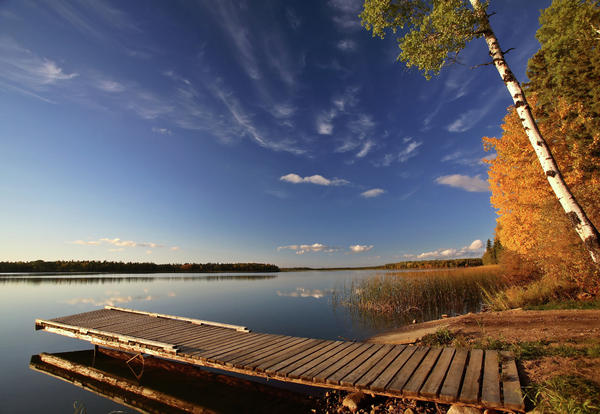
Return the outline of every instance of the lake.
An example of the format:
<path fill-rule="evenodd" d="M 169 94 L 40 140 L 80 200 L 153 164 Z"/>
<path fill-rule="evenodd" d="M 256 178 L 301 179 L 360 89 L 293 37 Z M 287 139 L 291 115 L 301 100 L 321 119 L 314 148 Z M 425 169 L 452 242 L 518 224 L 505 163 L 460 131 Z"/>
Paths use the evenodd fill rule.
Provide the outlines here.
<path fill-rule="evenodd" d="M 74 412 L 74 402 L 83 402 L 88 413 L 133 412 L 133 410 L 54 378 L 29 369 L 30 357 L 35 354 L 72 351 L 92 348 L 90 343 L 41 331 L 34 331 L 34 319 L 40 318 L 46 319 L 93 310 L 109 305 L 247 326 L 251 331 L 328 339 L 363 340 L 373 335 L 403 325 L 403 321 L 380 317 L 364 317 L 333 303 L 331 295 L 334 290 L 381 271 L 310 271 L 255 274 L 197 274 L 99 275 L 65 276 L 57 275 L 31 275 L 0 277 L 0 313 L 2 332 L 0 341 L 2 373 L 0 377 L 1 402 L 0 412 L 13 413 L 52 412 L 63 413 Z"/>

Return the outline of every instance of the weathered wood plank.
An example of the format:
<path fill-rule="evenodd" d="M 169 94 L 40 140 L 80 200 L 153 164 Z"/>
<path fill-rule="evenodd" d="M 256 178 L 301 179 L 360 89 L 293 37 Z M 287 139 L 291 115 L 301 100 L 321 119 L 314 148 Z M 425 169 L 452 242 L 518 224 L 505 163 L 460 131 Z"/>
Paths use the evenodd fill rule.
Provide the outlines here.
<path fill-rule="evenodd" d="M 293 346 L 283 351 L 273 354 L 269 358 L 244 364 L 246 368 L 255 370 L 261 372 L 272 366 L 280 363 L 284 361 L 288 361 L 304 351 L 308 349 L 313 349 L 324 342 L 323 340 L 311 339 Z"/>
<path fill-rule="evenodd" d="M 351 344 L 350 343 L 339 341 L 335 341 L 322 349 L 304 357 L 294 363 L 283 368 L 278 368 L 278 372 L 280 375 L 287 376 L 294 378 L 315 366 L 324 360 L 326 360 L 329 356 L 339 352 Z"/>
<path fill-rule="evenodd" d="M 187 340 L 183 340 L 178 342 L 179 346 L 194 347 L 207 351 L 215 349 L 220 347 L 225 348 L 239 343 L 251 338 L 254 338 L 254 336 L 250 337 L 245 336 L 241 337 L 239 336 L 239 332 L 236 332 L 232 335 L 228 335 L 220 336 L 217 341 L 211 340 L 208 338 L 191 338 Z"/>
<path fill-rule="evenodd" d="M 428 352 L 430 348 L 418 346 L 413 354 L 400 370 L 394 377 L 385 389 L 396 393 L 401 393 L 405 385 L 409 380 L 411 376 L 415 371 L 418 367 L 421 362 Z"/>
<path fill-rule="evenodd" d="M 345 343 L 343 346 L 332 350 L 303 367 L 297 369 L 289 373 L 288 376 L 292 378 L 301 378 L 312 382 L 314 378 L 313 376 L 342 358 L 356 348 L 361 345 L 357 343 Z"/>
<path fill-rule="evenodd" d="M 222 357 L 226 357 L 230 354 L 238 351 L 238 350 L 252 346 L 257 343 L 269 343 L 279 338 L 279 336 L 267 334 L 252 334 L 248 338 L 224 347 L 212 346 L 209 352 L 201 348 L 197 354 L 203 354 L 202 357 L 209 360 L 216 360 Z"/>
<path fill-rule="evenodd" d="M 374 354 L 381 349 L 384 345 L 375 344 L 375 345 L 367 349 L 360 354 L 344 365 L 340 366 L 335 372 L 328 376 L 325 380 L 327 383 L 334 384 L 339 384 L 341 380 L 345 377 L 350 374 L 366 361 Z"/>
<path fill-rule="evenodd" d="M 274 335 L 266 335 L 264 336 L 256 336 L 246 342 L 241 342 L 240 345 L 232 345 L 229 349 L 225 349 L 222 351 L 215 349 L 213 355 L 208 358 L 209 360 L 223 362 L 224 359 L 235 358 L 247 354 L 251 350 L 264 347 L 274 343 L 280 342 L 283 340 L 289 340 L 293 337 Z"/>
<path fill-rule="evenodd" d="M 504 407 L 514 410 L 520 411 L 524 411 L 525 409 L 523 398 L 521 390 L 517 368 L 514 356 L 509 352 L 503 351 L 500 353 L 502 361 L 502 373 L 501 377 L 503 386 L 503 395 Z"/>
<path fill-rule="evenodd" d="M 363 343 L 359 343 L 359 346 L 354 350 L 342 358 L 320 372 L 314 375 L 313 381 L 318 382 L 326 382 L 326 379 L 333 374 L 341 369 L 355 359 L 368 350 L 373 347 L 374 344 Z"/>
<path fill-rule="evenodd" d="M 241 338 L 242 333 L 230 330 L 225 332 L 218 331 L 212 332 L 208 332 L 204 331 L 201 327 L 197 327 L 196 329 L 192 329 L 188 334 L 181 334 L 175 335 L 174 341 L 181 344 L 186 343 L 194 342 L 198 344 L 202 343 L 203 344 L 207 345 L 213 342 L 221 341 L 225 338 Z"/>
<path fill-rule="evenodd" d="M 362 376 L 368 372 L 386 355 L 394 348 L 394 345 L 388 345 L 384 345 L 366 360 L 359 366 L 358 366 L 339 381 L 341 385 L 349 386 L 353 386 Z"/>
<path fill-rule="evenodd" d="M 403 386 L 402 394 L 408 396 L 419 396 L 419 391 L 429 375 L 442 351 L 442 348 L 431 348 L 421 363 L 412 375 L 409 381 Z"/>
<path fill-rule="evenodd" d="M 436 398 L 439 392 L 455 352 L 455 348 L 444 348 L 433 370 L 419 392 L 419 395 L 429 398 Z"/>
<path fill-rule="evenodd" d="M 459 401 L 471 404 L 476 404 L 479 400 L 479 394 L 481 382 L 481 377 L 483 357 L 483 350 L 479 349 L 470 350 L 469 361 L 466 370 Z"/>
<path fill-rule="evenodd" d="M 447 402 L 453 402 L 457 400 L 459 395 L 460 389 L 462 384 L 468 356 L 468 351 L 463 349 L 457 349 L 455 353 L 449 369 L 439 394 L 440 400 Z"/>
<path fill-rule="evenodd" d="M 499 356 L 498 351 L 492 350 L 486 350 L 484 356 L 483 378 L 481 396 L 481 402 L 487 406 L 497 408 L 502 407 L 502 404 L 500 396 L 500 383 L 499 360 Z"/>
<path fill-rule="evenodd" d="M 284 340 L 244 353 L 236 357 L 230 357 L 223 361 L 229 366 L 236 366 L 245 368 L 247 365 L 251 365 L 256 361 L 260 361 L 267 357 L 282 351 L 286 350 L 291 347 L 304 342 L 308 340 L 308 338 L 297 338 L 291 337 L 291 339 Z"/>
<path fill-rule="evenodd" d="M 384 391 L 389 383 L 399 370 L 403 367 L 406 362 L 413 354 L 416 351 L 417 347 L 413 346 L 407 346 L 398 356 L 394 361 L 392 361 L 386 369 L 369 385 L 369 388 L 374 391 Z"/>
<path fill-rule="evenodd" d="M 199 356 L 204 359 L 211 358 L 223 353 L 228 352 L 239 347 L 242 347 L 252 343 L 259 339 L 263 340 L 270 337 L 268 334 L 251 334 L 243 339 L 234 341 L 222 346 L 212 344 L 205 346 L 201 343 L 197 344 L 190 343 L 185 347 L 195 348 L 195 351 L 191 351 L 189 355 L 195 356 Z"/>
<path fill-rule="evenodd" d="M 329 341 L 322 341 L 317 344 L 303 351 L 298 353 L 292 357 L 291 356 L 284 360 L 271 366 L 265 368 L 264 371 L 271 374 L 276 372 L 280 375 L 286 375 L 287 372 L 291 372 L 295 367 L 303 365 L 305 362 L 311 360 L 306 358 L 312 357 L 313 359 L 340 343 L 339 342 Z"/>
<path fill-rule="evenodd" d="M 351 386 L 352 385 L 362 389 L 363 388 L 367 388 L 398 356 L 406 347 L 406 345 L 392 345 L 392 349 L 372 367 L 360 378 L 356 381 L 352 382 Z M 347 377 L 343 380 L 350 384 L 350 381 Z"/>

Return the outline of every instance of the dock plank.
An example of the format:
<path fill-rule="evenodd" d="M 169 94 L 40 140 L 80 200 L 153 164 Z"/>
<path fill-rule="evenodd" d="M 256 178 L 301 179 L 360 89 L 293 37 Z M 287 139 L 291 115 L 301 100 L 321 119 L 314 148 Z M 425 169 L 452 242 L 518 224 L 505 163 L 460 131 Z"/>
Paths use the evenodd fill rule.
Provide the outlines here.
<path fill-rule="evenodd" d="M 276 372 L 280 375 L 287 375 L 287 372 L 290 372 L 297 367 L 305 364 L 311 358 L 315 359 L 319 356 L 335 346 L 339 345 L 342 342 L 326 341 L 321 341 L 320 343 L 297 354 L 271 366 L 265 368 L 264 371 L 267 373 L 272 374 Z"/>
<path fill-rule="evenodd" d="M 423 360 L 404 387 L 401 394 L 408 396 L 418 396 L 420 390 L 426 379 L 429 375 L 442 351 L 442 348 L 431 348 Z"/>
<path fill-rule="evenodd" d="M 468 359 L 468 351 L 463 349 L 457 349 L 452 360 L 451 364 L 443 384 L 438 397 L 443 401 L 448 402 L 453 402 L 458 399 L 465 372 L 467 357 Z"/>
<path fill-rule="evenodd" d="M 392 345 L 386 344 L 369 357 L 361 364 L 354 369 L 341 379 L 339 381 L 340 385 L 352 386 L 364 375 L 368 372 L 387 354 L 395 347 Z"/>
<path fill-rule="evenodd" d="M 417 348 L 413 346 L 407 346 L 389 365 L 369 386 L 369 389 L 376 391 L 384 391 L 390 382 L 396 374 L 404 365 L 407 361 L 413 354 Z"/>
<path fill-rule="evenodd" d="M 484 356 L 484 362 L 483 377 L 481 397 L 481 402 L 487 406 L 494 407 L 502 407 L 502 403 L 500 397 L 500 383 L 499 360 L 499 355 L 498 351 L 492 350 L 486 350 Z"/>
<path fill-rule="evenodd" d="M 309 355 L 290 365 L 278 371 L 281 375 L 292 378 L 297 378 L 323 361 L 350 346 L 350 343 L 340 341 L 336 341 L 330 346 L 328 346 L 313 354 Z"/>
<path fill-rule="evenodd" d="M 270 357 L 257 361 L 245 364 L 246 369 L 247 368 L 253 369 L 260 372 L 264 372 L 267 368 L 285 361 L 289 361 L 290 359 L 307 350 L 313 349 L 317 346 L 321 345 L 324 341 L 315 339 L 310 339 L 287 349 L 271 355 Z"/>
<path fill-rule="evenodd" d="M 343 358 L 361 345 L 360 343 L 349 343 L 342 349 L 338 349 L 334 350 L 322 357 L 318 359 L 318 363 L 314 364 L 310 364 L 310 369 L 306 370 L 300 375 L 297 376 L 297 378 L 301 378 L 311 382 L 315 380 L 314 376 L 332 365 L 336 362 Z M 289 374 L 290 377 L 294 378 L 295 372 Z"/>
<path fill-rule="evenodd" d="M 237 357 L 223 360 L 227 366 L 236 366 L 244 368 L 251 365 L 255 362 L 285 350 L 293 346 L 306 342 L 309 338 L 301 338 L 289 337 L 284 340 L 278 341 L 274 343 L 246 353 Z"/>
<path fill-rule="evenodd" d="M 483 357 L 483 350 L 479 349 L 470 350 L 468 364 L 466 370 L 460 395 L 460 401 L 472 404 L 478 403 L 479 399 L 479 394 L 481 382 L 481 377 Z"/>
<path fill-rule="evenodd" d="M 361 356 L 365 352 L 367 352 L 376 345 L 372 344 L 366 343 L 359 343 L 357 348 L 330 366 L 326 368 L 320 372 L 314 375 L 313 381 L 322 382 L 326 382 L 327 378 L 328 378 L 335 373 L 343 369 L 353 361 Z"/>
<path fill-rule="evenodd" d="M 330 384 L 340 384 L 342 379 L 351 374 L 356 370 L 360 371 L 359 367 L 365 363 L 366 361 L 384 346 L 376 344 L 371 347 L 367 349 L 363 352 L 344 365 L 340 367 L 333 373 L 326 378 L 325 381 Z M 371 367 L 373 363 L 369 363 L 367 368 Z"/>
<path fill-rule="evenodd" d="M 383 357 L 362 376 L 358 380 L 354 381 L 348 378 L 343 379 L 348 385 L 352 385 L 357 387 L 361 389 L 367 388 L 397 357 L 406 347 L 405 345 L 392 345 L 391 351 Z"/>
<path fill-rule="evenodd" d="M 514 410 L 520 411 L 524 411 L 525 408 L 519 380 L 519 378 L 514 356 L 509 352 L 503 350 L 500 354 L 502 362 L 502 371 L 503 397 L 504 407 Z"/>
<path fill-rule="evenodd" d="M 419 346 L 408 360 L 388 385 L 386 388 L 387 391 L 392 391 L 397 393 L 402 394 L 405 384 L 409 381 L 412 374 L 413 374 L 427 354 L 430 348 Z"/>
<path fill-rule="evenodd" d="M 439 392 L 455 352 L 455 348 L 444 348 L 433 370 L 419 392 L 419 395 L 430 398 L 436 398 Z"/>

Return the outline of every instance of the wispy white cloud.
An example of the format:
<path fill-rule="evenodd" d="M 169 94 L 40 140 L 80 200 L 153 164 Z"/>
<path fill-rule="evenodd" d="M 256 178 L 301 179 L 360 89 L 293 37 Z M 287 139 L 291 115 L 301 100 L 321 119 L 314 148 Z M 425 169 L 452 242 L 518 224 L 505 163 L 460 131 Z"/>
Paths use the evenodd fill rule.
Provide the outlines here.
<path fill-rule="evenodd" d="M 411 138 L 407 138 L 409 139 L 405 139 L 406 146 L 402 149 L 398 155 L 398 161 L 402 163 L 415 156 L 419 154 L 418 153 L 417 149 L 422 145 L 422 141 L 417 141 Z"/>
<path fill-rule="evenodd" d="M 119 238 L 101 238 L 96 240 L 77 240 L 70 242 L 72 244 L 86 246 L 102 246 L 100 245 L 116 246 L 110 248 L 109 251 L 114 252 L 123 251 L 124 248 L 134 248 L 138 247 L 145 248 L 162 248 L 166 246 L 158 243 L 150 242 L 139 242 L 131 240 L 123 240 Z M 174 246 L 169 249 L 172 250 L 177 250 L 180 248 L 178 246 Z"/>
<path fill-rule="evenodd" d="M 374 146 L 375 144 L 375 142 L 370 140 L 367 140 L 363 145 L 361 149 L 356 155 L 357 158 L 362 158 L 366 156 Z"/>
<path fill-rule="evenodd" d="M 359 195 L 364 198 L 373 198 L 381 195 L 385 193 L 385 190 L 384 190 L 380 188 L 375 188 L 363 192 Z"/>
<path fill-rule="evenodd" d="M 478 239 L 471 242 L 469 246 L 465 246 L 461 248 L 443 248 L 418 254 L 408 254 L 402 255 L 406 259 L 418 260 L 441 259 L 448 259 L 466 257 L 478 257 L 482 255 L 483 251 L 483 242 Z"/>
<path fill-rule="evenodd" d="M 318 133 L 322 135 L 332 135 L 334 127 L 333 124 L 333 120 L 337 114 L 337 113 L 334 109 L 322 112 L 317 116 L 316 121 L 316 128 Z"/>
<path fill-rule="evenodd" d="M 96 83 L 97 88 L 103 91 L 111 93 L 117 93 L 122 92 L 125 90 L 125 86 L 122 84 L 118 82 L 112 80 L 100 79 L 102 80 L 98 80 L 97 85 Z"/>
<path fill-rule="evenodd" d="M 166 128 L 152 127 L 152 132 L 163 135 L 172 135 L 172 131 L 171 130 Z"/>
<path fill-rule="evenodd" d="M 372 245 L 362 245 L 356 244 L 358 245 L 353 245 L 349 246 L 349 249 L 351 253 L 361 253 L 366 252 L 372 250 L 374 246 Z"/>
<path fill-rule="evenodd" d="M 418 141 L 411 137 L 404 137 L 403 140 L 403 147 L 396 153 L 387 153 L 383 155 L 383 157 L 378 160 L 373 162 L 374 165 L 378 167 L 389 167 L 392 163 L 397 162 L 403 163 L 414 157 L 418 155 L 419 151 L 418 150 L 423 143 L 422 141 Z"/>
<path fill-rule="evenodd" d="M 308 183 L 325 186 L 336 186 L 347 185 L 351 183 L 347 180 L 338 178 L 328 179 L 318 174 L 310 176 L 302 177 L 299 174 L 291 173 L 280 177 L 280 180 L 283 181 L 295 184 Z"/>
<path fill-rule="evenodd" d="M 471 151 L 467 152 L 461 151 L 454 151 L 456 152 L 449 153 L 442 157 L 441 162 L 450 162 L 456 164 L 474 167 L 485 165 L 484 160 L 491 160 L 497 157 L 495 153 L 487 155 L 483 157 L 475 155 L 478 151 Z"/>
<path fill-rule="evenodd" d="M 286 250 L 290 250 L 295 251 L 296 254 L 300 255 L 311 252 L 316 253 L 316 252 L 329 253 L 333 253 L 339 251 L 340 249 L 333 247 L 328 246 L 321 243 L 315 243 L 311 244 L 298 244 L 283 246 L 279 246 L 276 251 Z"/>
<path fill-rule="evenodd" d="M 339 50 L 350 52 L 355 50 L 357 46 L 355 41 L 354 41 L 350 39 L 343 39 L 338 42 L 336 46 Z"/>
<path fill-rule="evenodd" d="M 343 31 L 351 31 L 358 30 L 361 28 L 360 19 L 357 17 L 360 12 L 362 4 L 361 0 L 329 0 L 328 4 L 333 9 L 334 13 L 332 19 L 338 28 Z"/>
<path fill-rule="evenodd" d="M 257 58 L 255 55 L 254 45 L 257 43 L 251 38 L 252 34 L 247 28 L 239 14 L 240 14 L 239 6 L 232 2 L 226 1 L 220 1 L 211 5 L 208 9 L 216 15 L 215 21 L 219 24 L 225 33 L 230 39 L 235 50 L 233 54 L 239 61 L 240 65 L 246 72 L 250 78 L 256 80 L 262 77 Z"/>
<path fill-rule="evenodd" d="M 299 17 L 294 9 L 290 7 L 287 7 L 285 11 L 285 15 L 291 28 L 295 30 L 296 30 L 302 25 L 302 21 Z"/>
<path fill-rule="evenodd" d="M 61 67 L 54 61 L 47 58 L 38 56 L 29 50 L 23 47 L 11 38 L 6 36 L 0 36 L 0 86 L 4 86 L 38 98 L 42 100 L 49 101 L 49 99 L 40 95 L 46 92 L 50 91 L 52 87 L 64 82 L 69 81 L 79 76 L 79 73 L 68 71 Z"/>
<path fill-rule="evenodd" d="M 458 188 L 465 190 L 469 192 L 485 192 L 489 191 L 489 184 L 485 181 L 481 179 L 479 175 L 473 176 L 473 177 L 465 175 L 457 174 L 447 175 L 438 177 L 434 180 L 437 184 L 446 185 L 453 187 Z"/>

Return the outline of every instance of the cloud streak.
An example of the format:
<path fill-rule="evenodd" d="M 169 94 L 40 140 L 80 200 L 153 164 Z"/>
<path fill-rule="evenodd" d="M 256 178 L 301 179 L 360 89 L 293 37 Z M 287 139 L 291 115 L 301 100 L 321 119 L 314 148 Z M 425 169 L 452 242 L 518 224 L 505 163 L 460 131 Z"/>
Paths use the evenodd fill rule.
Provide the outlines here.
<path fill-rule="evenodd" d="M 377 197 L 385 193 L 385 190 L 384 190 L 380 188 L 375 188 L 362 192 L 360 195 L 361 197 L 366 198 L 372 198 Z"/>
<path fill-rule="evenodd" d="M 489 191 L 489 184 L 485 181 L 481 179 L 479 175 L 473 176 L 473 177 L 465 175 L 457 174 L 448 175 L 437 177 L 435 180 L 436 183 L 442 185 L 447 185 L 451 187 L 458 188 L 462 189 L 469 192 L 485 192 Z"/>
<path fill-rule="evenodd" d="M 446 259 L 465 257 L 479 257 L 483 252 L 483 242 L 478 239 L 471 242 L 469 246 L 465 246 L 461 248 L 443 248 L 432 251 L 420 253 L 421 254 L 406 254 L 402 256 L 406 259 L 415 260 L 423 260 Z"/>
<path fill-rule="evenodd" d="M 338 178 L 328 179 L 318 174 L 310 176 L 302 177 L 299 174 L 291 173 L 280 177 L 280 180 L 286 182 L 294 184 L 308 183 L 317 185 L 326 186 L 338 186 L 347 185 L 351 183 L 347 180 Z"/>
<path fill-rule="evenodd" d="M 152 242 L 138 242 L 131 240 L 123 240 L 119 238 L 102 238 L 95 240 L 76 240 L 69 243 L 84 246 L 99 246 L 103 245 L 110 246 L 116 246 L 110 248 L 109 251 L 113 252 L 117 252 L 122 251 L 126 248 L 134 248 L 138 247 L 143 248 L 161 248 L 166 247 L 165 245 Z M 177 250 L 180 248 L 178 246 L 174 246 L 169 249 L 172 250 Z"/>

